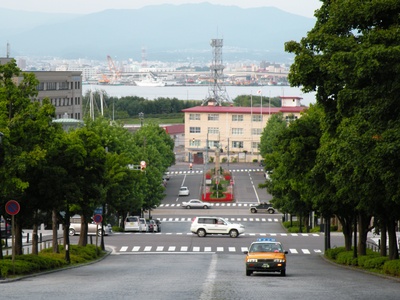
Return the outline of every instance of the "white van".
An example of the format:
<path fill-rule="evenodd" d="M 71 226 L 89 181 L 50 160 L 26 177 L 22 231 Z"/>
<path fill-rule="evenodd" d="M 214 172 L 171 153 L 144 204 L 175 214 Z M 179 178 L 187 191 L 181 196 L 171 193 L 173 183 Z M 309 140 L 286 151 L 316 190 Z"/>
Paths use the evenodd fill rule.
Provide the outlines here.
<path fill-rule="evenodd" d="M 124 223 L 124 230 L 127 231 L 142 231 L 141 229 L 142 225 L 141 227 L 140 217 L 138 216 L 127 216 Z"/>

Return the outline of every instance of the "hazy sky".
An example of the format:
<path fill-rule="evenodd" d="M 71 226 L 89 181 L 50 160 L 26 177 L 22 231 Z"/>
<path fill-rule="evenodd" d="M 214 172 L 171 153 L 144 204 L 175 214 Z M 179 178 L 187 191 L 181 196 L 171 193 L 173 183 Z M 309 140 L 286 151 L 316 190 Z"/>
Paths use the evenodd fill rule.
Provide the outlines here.
<path fill-rule="evenodd" d="M 145 6 L 163 4 L 175 4 L 208 2 L 214 4 L 238 6 L 243 8 L 260 7 L 266 7 L 270 6 L 278 8 L 288 12 L 308 17 L 313 17 L 314 11 L 321 6 L 320 0 L 1 0 L 0 7 L 19 10 L 43 12 L 56 12 L 79 13 L 84 14 L 101 11 L 107 9 L 136 9 Z"/>

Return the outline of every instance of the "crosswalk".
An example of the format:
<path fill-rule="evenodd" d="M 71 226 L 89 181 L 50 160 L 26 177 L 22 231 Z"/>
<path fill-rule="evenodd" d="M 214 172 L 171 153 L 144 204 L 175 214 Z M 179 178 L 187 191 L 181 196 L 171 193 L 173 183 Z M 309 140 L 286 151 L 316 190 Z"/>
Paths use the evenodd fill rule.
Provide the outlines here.
<path fill-rule="evenodd" d="M 323 234 L 317 233 L 244 233 L 239 236 L 248 237 L 318 237 L 323 236 Z M 176 235 L 185 236 L 183 235 L 189 236 L 194 234 L 191 232 L 177 232 L 171 233 L 173 232 L 140 232 L 113 232 L 112 235 Z"/>
<path fill-rule="evenodd" d="M 176 246 L 172 245 L 168 246 L 159 245 L 157 246 L 122 246 L 118 251 L 114 251 L 113 254 L 123 254 L 146 253 L 206 253 L 221 253 L 240 254 L 248 250 L 248 246 L 188 246 L 184 245 Z M 323 253 L 321 249 L 307 249 L 303 248 L 299 249 L 291 248 L 287 250 L 289 254 L 298 255 L 302 255 L 321 254 Z"/>
<path fill-rule="evenodd" d="M 210 203 L 210 206 L 215 207 L 236 207 L 242 208 L 240 207 L 248 208 L 252 205 L 259 204 L 254 202 L 253 202 L 251 203 Z M 170 204 L 161 204 L 157 207 L 163 207 L 165 208 L 170 207 L 172 208 L 181 207 L 181 204 L 179 203 L 174 203 Z"/>
<path fill-rule="evenodd" d="M 230 217 L 226 218 L 225 219 L 231 222 L 280 222 L 278 218 L 267 218 L 263 217 L 259 218 L 246 218 L 248 217 L 242 218 L 228 218 Z M 165 217 L 161 218 L 155 218 L 162 222 L 192 222 L 192 218 L 184 217 Z"/>
<path fill-rule="evenodd" d="M 192 170 L 178 170 L 166 172 L 166 174 L 171 175 L 169 176 L 178 175 L 186 175 L 203 174 L 203 169 L 196 169 Z M 237 169 L 232 169 L 229 171 L 233 173 L 242 172 L 265 172 L 263 168 L 239 168 Z"/>

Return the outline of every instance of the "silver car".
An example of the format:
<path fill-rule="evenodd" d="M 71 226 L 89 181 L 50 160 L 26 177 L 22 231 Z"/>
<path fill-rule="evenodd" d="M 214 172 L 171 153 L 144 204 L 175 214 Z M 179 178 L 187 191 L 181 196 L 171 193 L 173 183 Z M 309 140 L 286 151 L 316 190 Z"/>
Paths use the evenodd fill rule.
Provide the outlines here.
<path fill-rule="evenodd" d="M 81 231 L 81 216 L 79 215 L 75 215 L 70 218 L 70 222 L 69 233 L 70 236 L 79 235 Z M 88 235 L 96 235 L 96 234 L 101 237 L 102 233 L 101 225 L 97 225 L 96 223 L 89 223 L 88 226 Z M 103 228 L 105 235 L 111 234 L 112 232 L 111 225 L 104 226 L 103 224 Z"/>
<path fill-rule="evenodd" d="M 190 191 L 189 191 L 188 187 L 183 186 L 181 187 L 180 188 L 178 195 L 181 196 L 188 196 L 190 195 Z"/>
<path fill-rule="evenodd" d="M 194 208 L 200 208 L 207 209 L 211 208 L 211 203 L 207 202 L 204 202 L 200 200 L 196 199 L 192 199 L 187 202 L 182 202 L 182 207 L 185 208 L 189 209 Z"/>

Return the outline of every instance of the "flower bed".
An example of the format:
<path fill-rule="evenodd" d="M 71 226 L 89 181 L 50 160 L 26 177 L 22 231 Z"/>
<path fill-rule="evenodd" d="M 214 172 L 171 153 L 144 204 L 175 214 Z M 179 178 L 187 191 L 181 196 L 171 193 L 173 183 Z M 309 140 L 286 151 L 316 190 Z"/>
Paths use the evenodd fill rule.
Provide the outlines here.
<path fill-rule="evenodd" d="M 231 202 L 235 199 L 233 199 L 233 195 L 230 193 L 224 193 L 225 197 L 217 198 L 211 198 L 211 194 L 213 194 L 209 192 L 204 195 L 203 193 L 202 195 L 202 199 L 203 201 L 212 202 Z"/>

